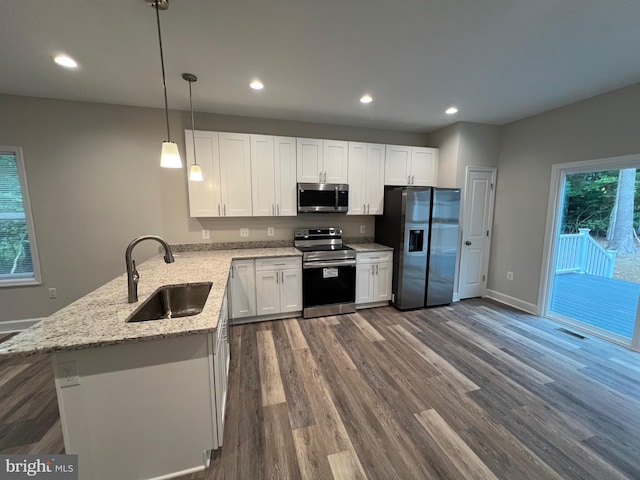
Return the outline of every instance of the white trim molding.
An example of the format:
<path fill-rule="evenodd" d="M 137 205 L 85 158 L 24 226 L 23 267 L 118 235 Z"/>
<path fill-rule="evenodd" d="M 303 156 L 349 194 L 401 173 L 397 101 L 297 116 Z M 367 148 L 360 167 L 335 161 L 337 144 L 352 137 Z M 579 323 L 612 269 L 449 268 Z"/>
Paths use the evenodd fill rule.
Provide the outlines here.
<path fill-rule="evenodd" d="M 486 297 L 496 301 L 533 315 L 539 316 L 538 312 L 537 305 L 532 303 L 526 302 L 517 298 L 516 298 L 490 289 L 486 289 Z"/>
<path fill-rule="evenodd" d="M 33 318 L 35 319 L 30 319 L 16 320 L 0 322 L 0 333 L 8 333 L 19 332 L 23 331 L 36 324 L 44 318 Z"/>

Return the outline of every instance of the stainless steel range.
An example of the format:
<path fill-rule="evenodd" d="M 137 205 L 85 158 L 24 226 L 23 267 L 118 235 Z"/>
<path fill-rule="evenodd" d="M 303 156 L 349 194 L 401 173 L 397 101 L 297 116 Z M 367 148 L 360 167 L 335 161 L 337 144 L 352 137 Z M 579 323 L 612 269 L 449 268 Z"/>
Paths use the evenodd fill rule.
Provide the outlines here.
<path fill-rule="evenodd" d="M 338 228 L 323 228 L 296 229 L 294 246 L 303 253 L 303 316 L 306 318 L 355 312 L 356 270 L 356 251 L 342 244 L 342 230 Z"/>

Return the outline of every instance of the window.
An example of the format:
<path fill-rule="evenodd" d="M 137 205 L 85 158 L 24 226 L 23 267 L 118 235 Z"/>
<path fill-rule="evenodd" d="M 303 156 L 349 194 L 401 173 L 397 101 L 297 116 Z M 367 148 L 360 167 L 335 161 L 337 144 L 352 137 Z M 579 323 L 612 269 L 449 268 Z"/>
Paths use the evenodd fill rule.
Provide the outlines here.
<path fill-rule="evenodd" d="M 41 283 L 40 273 L 26 178 L 21 149 L 17 148 L 0 147 L 0 286 L 14 286 L 36 284 Z"/>

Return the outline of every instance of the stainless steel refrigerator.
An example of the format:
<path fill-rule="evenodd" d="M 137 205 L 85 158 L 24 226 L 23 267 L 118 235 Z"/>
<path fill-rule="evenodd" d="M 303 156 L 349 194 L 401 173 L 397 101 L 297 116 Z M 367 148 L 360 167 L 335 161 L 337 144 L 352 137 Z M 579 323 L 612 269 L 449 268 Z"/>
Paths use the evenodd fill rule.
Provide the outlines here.
<path fill-rule="evenodd" d="M 385 187 L 384 214 L 376 217 L 375 242 L 394 248 L 394 256 L 392 286 L 392 302 L 398 309 L 403 310 L 448 304 L 452 302 L 453 294 L 458 241 L 460 198 L 460 189 L 451 189 L 424 187 Z"/>

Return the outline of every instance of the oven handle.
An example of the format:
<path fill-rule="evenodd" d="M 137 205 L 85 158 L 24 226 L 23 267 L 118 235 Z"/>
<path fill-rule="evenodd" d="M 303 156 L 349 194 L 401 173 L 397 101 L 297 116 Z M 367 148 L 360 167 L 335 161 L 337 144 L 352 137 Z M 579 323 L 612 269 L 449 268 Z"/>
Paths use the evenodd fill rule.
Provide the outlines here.
<path fill-rule="evenodd" d="M 324 261 L 313 262 L 309 262 L 303 263 L 303 269 L 325 268 L 330 267 L 356 266 L 356 259 L 348 259 L 346 260 Z"/>

